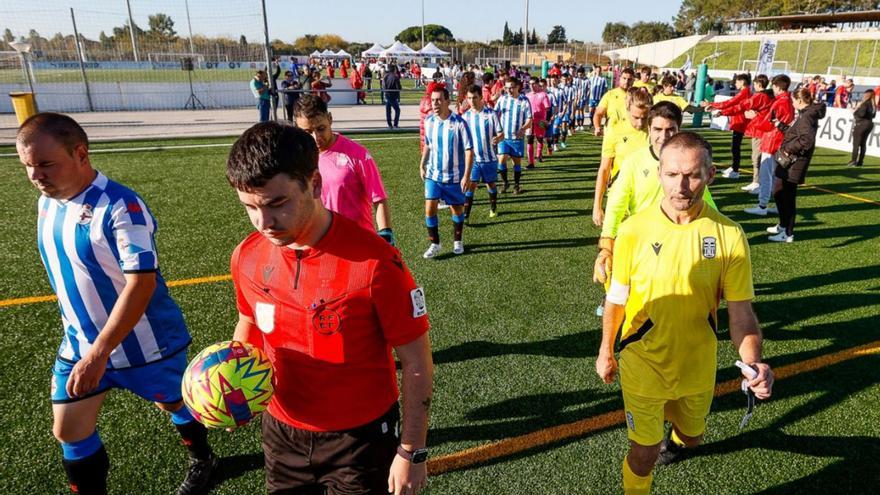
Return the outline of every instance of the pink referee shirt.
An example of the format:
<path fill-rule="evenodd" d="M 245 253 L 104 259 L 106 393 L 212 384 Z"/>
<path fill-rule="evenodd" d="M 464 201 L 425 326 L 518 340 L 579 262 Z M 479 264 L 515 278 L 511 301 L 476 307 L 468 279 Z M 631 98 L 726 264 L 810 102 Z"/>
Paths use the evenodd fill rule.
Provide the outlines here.
<path fill-rule="evenodd" d="M 319 171 L 322 177 L 322 201 L 325 207 L 354 221 L 359 225 L 371 231 L 375 231 L 373 219 L 373 205 L 388 198 L 376 163 L 365 147 L 337 133 L 336 140 L 329 150 L 319 154 Z"/>
<path fill-rule="evenodd" d="M 550 107 L 550 102 L 548 94 L 544 91 L 532 92 L 525 94 L 530 103 L 535 122 L 546 120 L 547 112 Z"/>

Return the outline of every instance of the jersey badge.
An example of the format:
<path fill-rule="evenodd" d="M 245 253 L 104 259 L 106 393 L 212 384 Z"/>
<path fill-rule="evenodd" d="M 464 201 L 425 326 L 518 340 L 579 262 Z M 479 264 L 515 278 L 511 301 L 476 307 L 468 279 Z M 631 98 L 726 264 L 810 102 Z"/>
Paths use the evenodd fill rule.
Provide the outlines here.
<path fill-rule="evenodd" d="M 312 320 L 315 331 L 324 336 L 329 336 L 337 333 L 341 330 L 342 321 L 340 315 L 335 311 L 331 309 L 322 309 L 313 316 Z"/>
<path fill-rule="evenodd" d="M 648 169 L 643 169 L 643 171 L 642 172 L 644 177 L 648 177 L 648 176 L 650 172 Z"/>
<path fill-rule="evenodd" d="M 716 239 L 713 237 L 704 237 L 702 240 L 702 253 L 703 257 L 707 259 L 711 259 L 715 258 L 716 254 Z"/>
<path fill-rule="evenodd" d="M 87 203 L 84 203 L 81 208 L 77 223 L 81 225 L 86 225 L 90 223 L 93 217 L 93 206 Z"/>
<path fill-rule="evenodd" d="M 135 201 L 130 201 L 132 202 L 127 203 L 126 208 L 129 213 L 142 213 L 143 211 L 140 205 L 140 204 Z"/>
<path fill-rule="evenodd" d="M 272 274 L 274 270 L 274 266 L 268 265 L 267 265 L 263 267 L 262 274 L 263 283 L 268 284 L 271 279 Z"/>
<path fill-rule="evenodd" d="M 425 297 L 423 288 L 418 287 L 413 289 L 410 294 L 411 298 L 413 313 L 412 312 L 413 318 L 417 318 L 426 315 L 427 311 Z"/>
<path fill-rule="evenodd" d="M 662 248 L 662 244 L 658 242 L 656 242 L 652 244 L 652 247 L 655 253 L 655 255 L 659 255 L 660 249 Z"/>
<path fill-rule="evenodd" d="M 274 320 L 275 306 L 272 304 L 257 302 L 255 306 L 255 314 L 257 326 L 263 333 L 269 334 L 274 331 Z"/>

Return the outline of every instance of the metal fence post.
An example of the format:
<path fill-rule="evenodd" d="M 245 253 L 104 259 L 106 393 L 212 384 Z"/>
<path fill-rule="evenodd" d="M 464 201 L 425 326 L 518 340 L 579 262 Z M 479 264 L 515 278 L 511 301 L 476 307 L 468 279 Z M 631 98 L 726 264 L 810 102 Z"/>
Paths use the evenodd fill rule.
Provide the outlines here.
<path fill-rule="evenodd" d="M 742 70 L 742 59 L 744 47 L 744 40 L 741 40 L 741 42 L 738 60 L 737 66 L 737 70 Z"/>
<path fill-rule="evenodd" d="M 811 40 L 808 38 L 807 44 L 804 55 L 802 73 L 806 73 L 807 69 L 807 62 L 809 58 L 810 47 L 811 45 Z"/>
<path fill-rule="evenodd" d="M 873 74 L 873 68 L 877 47 L 877 41 L 875 38 L 871 59 L 871 63 L 870 61 L 868 76 L 874 75 Z"/>
<path fill-rule="evenodd" d="M 852 70 L 853 76 L 856 76 L 857 63 L 859 55 L 860 49 L 861 41 L 859 41 L 856 46 L 853 63 L 853 68 Z"/>
<path fill-rule="evenodd" d="M 830 69 L 834 67 L 834 60 L 836 55 L 837 41 L 838 40 L 834 40 L 833 45 L 832 53 L 830 61 L 829 71 L 830 73 Z"/>
<path fill-rule="evenodd" d="M 71 19 L 72 21 L 75 38 L 75 45 L 79 60 L 79 64 L 86 95 L 89 112 L 94 111 L 93 103 L 91 97 L 90 88 L 84 64 L 85 57 L 84 54 L 80 36 L 78 31 L 73 8 L 70 8 Z"/>
<path fill-rule="evenodd" d="M 799 65 L 800 67 L 800 59 L 801 45 L 801 41 L 803 40 L 798 40 L 798 47 L 795 64 L 794 63 L 795 70 Z"/>

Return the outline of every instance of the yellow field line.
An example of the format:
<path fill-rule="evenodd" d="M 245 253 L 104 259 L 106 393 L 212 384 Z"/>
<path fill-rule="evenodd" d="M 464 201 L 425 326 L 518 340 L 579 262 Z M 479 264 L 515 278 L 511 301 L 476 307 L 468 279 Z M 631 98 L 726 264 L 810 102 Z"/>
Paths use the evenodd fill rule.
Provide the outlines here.
<path fill-rule="evenodd" d="M 593 432 L 624 424 L 625 418 L 623 410 L 617 410 L 581 420 L 486 444 L 428 460 L 429 473 L 435 475 L 466 468 L 492 460 L 505 457 L 541 446 L 580 437 Z M 880 340 L 871 343 L 780 367 L 774 370 L 776 380 L 780 381 L 807 372 L 812 371 L 854 358 L 871 354 L 880 354 Z M 714 395 L 717 397 L 740 391 L 741 378 L 716 384 Z"/>
<path fill-rule="evenodd" d="M 219 275 L 186 279 L 176 280 L 167 282 L 167 287 L 185 286 L 231 280 L 231 274 Z M 14 306 L 47 302 L 53 302 L 57 300 L 56 295 L 46 295 L 42 296 L 35 296 L 2 300 L 0 300 L 0 307 Z"/>

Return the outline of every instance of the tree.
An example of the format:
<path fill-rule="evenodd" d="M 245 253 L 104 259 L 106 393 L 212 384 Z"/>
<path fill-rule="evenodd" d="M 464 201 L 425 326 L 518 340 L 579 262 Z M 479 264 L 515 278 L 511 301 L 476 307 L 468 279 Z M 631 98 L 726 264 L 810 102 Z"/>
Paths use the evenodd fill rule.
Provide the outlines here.
<path fill-rule="evenodd" d="M 603 30 L 602 37 L 603 42 L 608 43 L 612 43 L 616 45 L 628 44 L 630 39 L 630 28 L 626 23 L 620 22 L 607 22 Z"/>
<path fill-rule="evenodd" d="M 10 43 L 15 41 L 15 37 L 9 28 L 6 28 L 3 35 L 3 39 L 6 43 Z"/>
<path fill-rule="evenodd" d="M 239 39 L 239 45 L 243 47 L 244 47 L 248 46 L 248 42 L 245 35 L 242 34 Z"/>
<path fill-rule="evenodd" d="M 445 26 L 434 24 L 427 24 L 425 27 L 425 42 L 450 42 L 454 41 L 453 33 Z M 421 26 L 411 26 L 401 31 L 396 37 L 397 40 L 407 44 L 420 42 L 422 30 Z"/>
<path fill-rule="evenodd" d="M 540 42 L 539 38 L 535 29 L 533 27 L 533 31 L 529 37 L 528 44 L 537 44 Z"/>
<path fill-rule="evenodd" d="M 566 35 L 566 31 L 564 27 L 560 25 L 555 25 L 552 29 L 547 38 L 547 43 L 566 43 L 567 40 Z"/>
<path fill-rule="evenodd" d="M 512 35 L 511 42 L 512 45 L 522 45 L 524 41 L 523 36 L 523 31 L 521 28 L 520 30 Z"/>
<path fill-rule="evenodd" d="M 505 22 L 503 30 L 502 40 L 502 44 L 505 45 L 511 45 L 512 41 L 513 35 L 509 28 L 509 26 L 507 22 Z"/>
<path fill-rule="evenodd" d="M 643 22 L 639 21 L 632 25 L 629 29 L 629 39 L 634 44 L 641 44 L 657 42 L 673 38 L 675 35 L 675 31 L 672 26 L 667 23 L 661 22 Z"/>
<path fill-rule="evenodd" d="M 177 38 L 177 32 L 173 29 L 174 25 L 174 22 L 171 17 L 163 13 L 156 13 L 156 14 L 148 16 L 148 21 L 149 29 L 147 33 L 150 38 L 157 41 L 168 42 L 174 42 Z"/>

